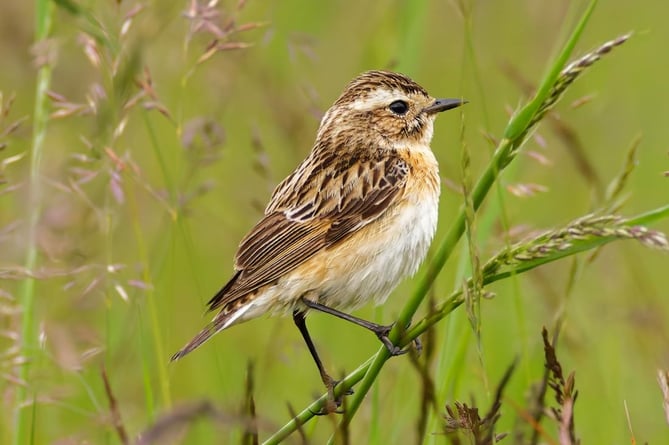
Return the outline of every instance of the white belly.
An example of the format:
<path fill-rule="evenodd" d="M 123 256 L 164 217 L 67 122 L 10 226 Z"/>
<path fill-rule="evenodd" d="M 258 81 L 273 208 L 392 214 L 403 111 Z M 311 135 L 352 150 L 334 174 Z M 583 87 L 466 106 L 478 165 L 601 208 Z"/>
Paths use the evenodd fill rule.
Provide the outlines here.
<path fill-rule="evenodd" d="M 438 194 L 417 201 L 405 203 L 404 207 L 395 209 L 373 224 L 378 224 L 375 236 L 365 236 L 359 233 L 331 249 L 323 251 L 308 261 L 316 273 L 306 273 L 298 269 L 279 280 L 277 284 L 267 287 L 243 309 L 244 313 L 225 327 L 269 313 L 285 315 L 292 313 L 296 306 L 301 306 L 300 298 L 305 297 L 340 310 L 350 310 L 372 301 L 380 305 L 403 279 L 415 273 L 426 255 L 436 230 L 438 211 Z"/>
<path fill-rule="evenodd" d="M 414 274 L 424 260 L 436 230 L 438 211 L 438 197 L 409 203 L 377 222 L 383 224 L 375 237 L 366 237 L 363 243 L 355 237 L 343 245 L 338 246 L 337 253 L 326 258 L 326 267 L 327 273 L 319 293 L 319 301 L 327 305 L 342 309 L 351 309 L 373 300 L 378 304 L 383 303 L 395 287 L 405 278 Z"/>

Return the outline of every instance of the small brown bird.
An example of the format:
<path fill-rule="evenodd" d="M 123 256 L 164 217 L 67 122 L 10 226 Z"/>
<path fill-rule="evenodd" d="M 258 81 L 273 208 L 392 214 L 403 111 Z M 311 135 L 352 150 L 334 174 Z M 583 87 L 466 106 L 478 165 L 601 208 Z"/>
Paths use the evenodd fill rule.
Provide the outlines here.
<path fill-rule="evenodd" d="M 176 360 L 191 352 L 216 333 L 231 326 L 268 313 L 291 314 L 313 357 L 332 401 L 335 382 L 325 370 L 307 330 L 305 316 L 309 309 L 325 312 L 357 324 L 374 332 L 393 355 L 404 352 L 388 339 L 390 326 L 378 325 L 341 312 L 355 308 L 371 300 L 381 304 L 402 279 L 415 273 L 425 256 L 436 230 L 440 189 L 438 164 L 430 148 L 434 119 L 439 112 L 455 108 L 466 102 L 460 99 L 433 99 L 421 86 L 402 74 L 383 71 L 368 71 L 353 79 L 322 119 L 313 150 L 293 173 L 277 186 L 262 218 L 241 242 L 235 258 L 235 275 L 208 303 L 210 311 L 219 310 L 212 322 L 171 358 Z"/>

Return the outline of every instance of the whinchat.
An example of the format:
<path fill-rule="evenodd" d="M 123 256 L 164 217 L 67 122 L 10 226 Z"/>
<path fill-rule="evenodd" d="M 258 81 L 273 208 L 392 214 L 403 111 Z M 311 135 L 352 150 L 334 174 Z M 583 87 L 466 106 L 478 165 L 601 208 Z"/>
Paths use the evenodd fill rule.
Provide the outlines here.
<path fill-rule="evenodd" d="M 325 312 L 358 324 L 374 332 L 393 355 L 404 352 L 388 339 L 390 327 L 372 323 L 344 313 L 371 300 L 381 304 L 402 279 L 415 273 L 425 257 L 436 230 L 440 181 L 438 163 L 430 147 L 436 113 L 458 107 L 466 102 L 460 99 L 434 99 L 422 87 L 404 75 L 385 71 L 368 71 L 353 79 L 322 118 L 314 146 L 305 160 L 276 187 L 261 219 L 241 241 L 235 259 L 233 278 L 208 302 L 209 311 L 219 311 L 211 322 L 171 359 L 176 360 L 194 350 L 216 333 L 237 324 L 268 313 L 291 314 L 309 349 L 332 400 L 335 382 L 324 369 L 306 327 L 305 316 L 309 309 Z"/>

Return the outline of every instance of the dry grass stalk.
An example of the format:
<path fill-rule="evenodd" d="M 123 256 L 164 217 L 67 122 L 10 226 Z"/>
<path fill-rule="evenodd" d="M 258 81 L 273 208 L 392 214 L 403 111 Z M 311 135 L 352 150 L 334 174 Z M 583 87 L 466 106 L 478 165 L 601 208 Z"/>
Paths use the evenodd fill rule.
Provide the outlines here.
<path fill-rule="evenodd" d="M 457 445 L 463 443 L 462 437 L 463 435 L 469 439 L 463 442 L 477 445 L 492 445 L 503 439 L 508 434 L 504 433 L 498 434 L 494 432 L 494 428 L 501 415 L 502 398 L 504 390 L 509 381 L 512 374 L 515 369 L 516 363 L 514 362 L 507 370 L 497 387 L 492 405 L 487 414 L 482 419 L 476 406 L 469 407 L 466 403 L 458 402 L 446 405 L 445 425 L 444 428 L 446 434 L 452 444 Z"/>
<path fill-rule="evenodd" d="M 256 407 L 253 392 L 254 394 L 254 366 L 252 362 L 248 362 L 247 369 L 245 391 L 245 404 L 242 415 L 246 415 L 248 418 L 247 428 L 244 432 L 242 439 L 242 445 L 258 445 L 259 441 L 257 423 Z"/>
<path fill-rule="evenodd" d="M 579 392 L 575 389 L 575 375 L 573 371 L 565 378 L 560 362 L 558 361 L 554 345 L 550 341 L 548 337 L 548 332 L 545 327 L 542 331 L 542 335 L 544 343 L 545 361 L 545 365 L 548 371 L 546 379 L 546 385 L 554 391 L 557 406 L 548 409 L 548 414 L 558 423 L 559 439 L 560 445 L 576 445 L 581 442 L 576 438 L 574 430 L 574 415 L 573 408 Z"/>
<path fill-rule="evenodd" d="M 100 373 L 104 383 L 105 392 L 109 401 L 111 420 L 113 426 L 119 438 L 120 442 L 124 445 L 129 445 L 129 439 L 127 433 L 123 424 L 118 404 L 111 387 L 106 371 L 103 366 Z"/>
<path fill-rule="evenodd" d="M 665 415 L 665 419 L 668 425 L 669 423 L 669 371 L 660 369 L 658 369 L 657 373 L 657 377 L 660 388 L 662 393 L 663 399 L 663 408 Z"/>

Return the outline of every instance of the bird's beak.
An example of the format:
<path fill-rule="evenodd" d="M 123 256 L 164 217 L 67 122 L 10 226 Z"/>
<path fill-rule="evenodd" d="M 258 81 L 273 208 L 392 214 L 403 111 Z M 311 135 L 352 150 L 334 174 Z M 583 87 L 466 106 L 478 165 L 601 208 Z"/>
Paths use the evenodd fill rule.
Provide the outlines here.
<path fill-rule="evenodd" d="M 430 114 L 436 113 L 456 108 L 469 102 L 463 99 L 436 99 L 434 103 L 423 109 L 423 112 Z"/>

